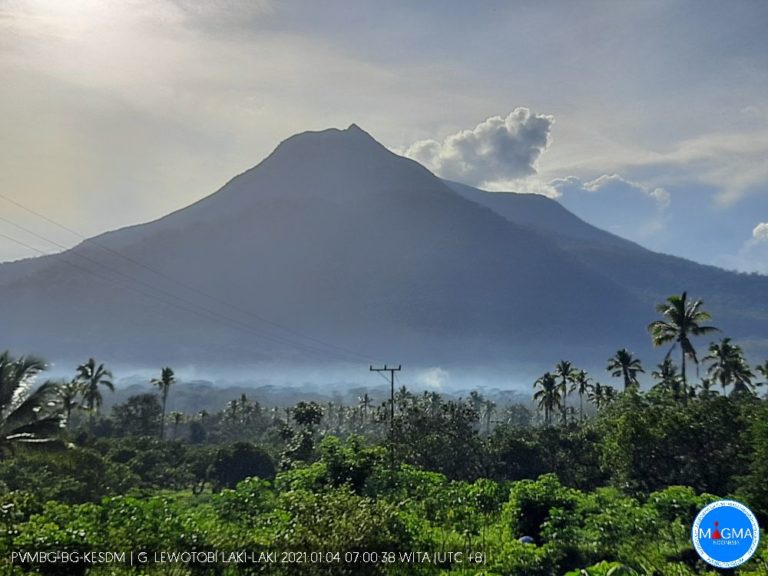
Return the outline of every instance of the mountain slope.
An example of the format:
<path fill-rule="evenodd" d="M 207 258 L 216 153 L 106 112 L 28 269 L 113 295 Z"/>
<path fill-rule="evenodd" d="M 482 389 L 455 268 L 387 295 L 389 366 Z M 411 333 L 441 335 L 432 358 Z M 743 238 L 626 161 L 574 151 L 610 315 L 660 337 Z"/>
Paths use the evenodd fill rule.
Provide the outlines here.
<path fill-rule="evenodd" d="M 650 304 L 662 300 L 668 295 L 688 290 L 694 297 L 704 299 L 707 309 L 712 311 L 717 325 L 730 334 L 737 335 L 757 354 L 768 355 L 768 334 L 765 323 L 768 319 L 768 279 L 764 276 L 733 273 L 711 266 L 702 265 L 674 256 L 656 253 L 590 225 L 577 217 L 554 200 L 538 195 L 483 191 L 460 183 L 446 182 L 452 189 L 466 198 L 491 209 L 511 222 L 529 228 L 550 238 L 575 259 L 597 272 L 611 277 L 613 281 Z"/>
<path fill-rule="evenodd" d="M 758 334 L 766 307 L 766 290 L 757 296 L 751 291 L 765 287 L 765 279 L 749 279 L 650 252 L 586 224 L 549 199 L 495 195 L 441 181 L 419 164 L 391 153 L 354 124 L 347 129 L 305 133 L 289 138 L 257 166 L 236 177 L 211 196 L 156 221 L 103 234 L 62 254 L 0 266 L 0 313 L 6 329 L 4 346 L 70 362 L 94 355 L 109 363 L 251 365 L 268 361 L 298 363 L 401 361 L 424 366 L 547 365 L 565 356 L 581 364 L 599 366 L 619 346 L 649 347 L 645 326 L 653 317 L 653 301 L 684 288 L 697 295 L 706 288 L 731 306 L 735 336 Z"/>
<path fill-rule="evenodd" d="M 349 129 L 300 134 L 285 141 L 264 162 L 230 181 L 216 193 L 191 206 L 153 222 L 108 233 L 34 266 L 26 275 L 0 265 L 0 311 L 10 328 L 9 345 L 60 357 L 101 353 L 124 361 L 231 361 L 318 357 L 328 348 L 294 334 L 296 330 L 337 346 L 353 347 L 372 359 L 397 356 L 429 363 L 543 355 L 552 342 L 579 342 L 585 349 L 617 339 L 641 310 L 641 303 L 622 287 L 574 262 L 555 242 L 461 197 L 419 164 L 394 155 L 353 124 Z M 607 305 L 628 312 L 587 343 L 580 340 L 584 324 L 600 317 Z M 295 331 L 290 333 L 255 319 L 250 312 Z"/>

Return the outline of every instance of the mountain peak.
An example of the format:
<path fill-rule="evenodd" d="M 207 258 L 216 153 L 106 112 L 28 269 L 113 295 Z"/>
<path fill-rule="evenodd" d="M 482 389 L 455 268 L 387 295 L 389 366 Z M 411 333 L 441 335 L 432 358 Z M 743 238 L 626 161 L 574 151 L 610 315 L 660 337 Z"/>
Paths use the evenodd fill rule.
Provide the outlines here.
<path fill-rule="evenodd" d="M 278 149 L 288 146 L 292 147 L 296 145 L 301 146 L 319 146 L 323 147 L 336 145 L 357 147 L 362 146 L 374 146 L 380 148 L 385 148 L 367 132 L 359 127 L 357 124 L 352 123 L 346 129 L 330 128 L 318 131 L 307 131 L 296 134 L 283 141 L 278 147 Z"/>
<path fill-rule="evenodd" d="M 359 133 L 360 134 L 364 134 L 370 136 L 367 132 L 363 130 L 355 123 L 351 123 L 345 131 L 351 134 Z"/>

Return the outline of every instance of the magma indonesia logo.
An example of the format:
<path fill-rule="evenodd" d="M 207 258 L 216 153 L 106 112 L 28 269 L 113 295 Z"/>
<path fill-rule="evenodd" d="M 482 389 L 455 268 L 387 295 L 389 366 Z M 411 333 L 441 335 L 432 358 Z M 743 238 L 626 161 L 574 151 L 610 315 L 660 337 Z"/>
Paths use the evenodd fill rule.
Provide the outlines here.
<path fill-rule="evenodd" d="M 717 568 L 731 568 L 736 567 L 748 561 L 757 549 L 760 535 L 757 521 L 750 509 L 738 502 L 731 500 L 721 500 L 712 503 L 701 510 L 694 521 L 692 529 L 692 542 L 697 552 L 704 561 Z"/>

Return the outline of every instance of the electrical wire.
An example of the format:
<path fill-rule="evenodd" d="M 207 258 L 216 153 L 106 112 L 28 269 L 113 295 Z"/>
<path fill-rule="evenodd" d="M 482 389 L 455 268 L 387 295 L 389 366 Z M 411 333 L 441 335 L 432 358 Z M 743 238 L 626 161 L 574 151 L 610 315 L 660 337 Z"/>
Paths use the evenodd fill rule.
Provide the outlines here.
<path fill-rule="evenodd" d="M 289 334 L 296 336 L 326 347 L 335 349 L 343 354 L 361 359 L 368 359 L 369 356 L 339 345 L 327 342 L 295 330 L 265 318 L 251 311 L 226 301 L 187 283 L 183 282 L 164 272 L 149 266 L 133 258 L 106 246 L 93 239 L 89 240 L 86 236 L 71 228 L 39 212 L 28 207 L 23 204 L 0 193 L 0 198 L 66 231 L 82 240 L 86 240 L 105 251 L 121 258 L 158 276 L 207 298 L 241 313 L 246 314 L 261 322 L 284 331 Z M 68 248 L 58 245 L 66 250 Z"/>
<path fill-rule="evenodd" d="M 172 307 L 204 318 L 216 320 L 231 327 L 248 333 L 259 338 L 269 340 L 276 343 L 289 345 L 322 355 L 327 355 L 330 351 L 300 342 L 292 341 L 283 337 L 265 334 L 256 330 L 242 322 L 198 305 L 194 302 L 157 288 L 145 282 L 132 278 L 127 274 L 106 265 L 80 253 L 74 249 L 68 249 L 59 243 L 0 216 L 1 220 L 35 237 L 65 250 L 65 252 L 57 255 L 64 263 L 81 271 L 92 275 L 104 281 L 121 286 L 120 282 L 113 278 L 99 274 L 92 270 L 68 260 L 65 255 L 75 255 L 99 267 L 141 286 L 145 286 L 159 294 L 154 294 L 130 285 L 125 286 L 133 291 Z M 43 255 L 50 256 L 50 254 L 15 238 L 2 233 L 3 237 Z"/>

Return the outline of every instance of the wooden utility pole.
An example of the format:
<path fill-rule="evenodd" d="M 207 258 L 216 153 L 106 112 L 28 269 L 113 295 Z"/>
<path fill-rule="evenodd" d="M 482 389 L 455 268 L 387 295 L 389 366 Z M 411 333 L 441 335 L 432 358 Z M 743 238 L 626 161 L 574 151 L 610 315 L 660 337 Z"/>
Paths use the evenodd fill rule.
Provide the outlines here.
<path fill-rule="evenodd" d="M 374 368 L 371 364 L 370 369 L 371 372 L 390 372 L 390 388 L 391 386 L 390 395 L 390 462 L 391 470 L 394 474 L 395 463 L 394 444 L 394 384 L 395 372 L 401 371 L 401 364 L 396 367 L 390 367 L 385 364 L 383 368 Z"/>

